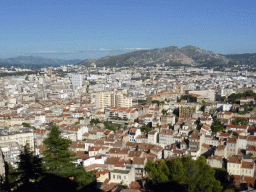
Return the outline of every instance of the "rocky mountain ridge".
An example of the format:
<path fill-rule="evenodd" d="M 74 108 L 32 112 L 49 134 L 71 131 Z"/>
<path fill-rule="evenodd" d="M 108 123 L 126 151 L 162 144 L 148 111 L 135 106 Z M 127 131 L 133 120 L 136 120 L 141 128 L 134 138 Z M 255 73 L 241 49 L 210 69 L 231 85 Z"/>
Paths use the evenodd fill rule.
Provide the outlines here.
<path fill-rule="evenodd" d="M 215 60 L 213 61 L 224 63 L 222 64 L 227 64 L 229 60 L 225 56 L 209 51 L 193 46 L 187 46 L 180 48 L 176 46 L 171 46 L 169 47 L 156 49 L 142 50 L 136 51 L 115 56 L 110 56 L 104 57 L 97 59 L 87 59 L 79 64 L 90 66 L 95 64 L 98 66 L 125 66 L 136 65 L 140 66 L 149 65 L 161 64 L 170 65 L 178 65 L 183 64 L 196 65 L 209 62 Z"/>

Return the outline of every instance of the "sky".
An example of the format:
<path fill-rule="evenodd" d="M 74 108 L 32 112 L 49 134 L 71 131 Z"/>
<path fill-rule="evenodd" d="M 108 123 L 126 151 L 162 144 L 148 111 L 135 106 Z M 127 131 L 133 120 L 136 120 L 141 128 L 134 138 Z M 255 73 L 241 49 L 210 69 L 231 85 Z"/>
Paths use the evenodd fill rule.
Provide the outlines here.
<path fill-rule="evenodd" d="M 173 46 L 183 47 L 187 45 L 191 45 L 195 46 L 218 53 L 226 54 L 241 53 L 256 53 L 256 0 L 10 0 L 0 0 L 0 58 L 6 58 L 20 56 L 36 55 L 46 57 L 64 59 L 77 59 L 96 58 L 108 55 L 114 55 L 142 49 L 149 49 Z"/>

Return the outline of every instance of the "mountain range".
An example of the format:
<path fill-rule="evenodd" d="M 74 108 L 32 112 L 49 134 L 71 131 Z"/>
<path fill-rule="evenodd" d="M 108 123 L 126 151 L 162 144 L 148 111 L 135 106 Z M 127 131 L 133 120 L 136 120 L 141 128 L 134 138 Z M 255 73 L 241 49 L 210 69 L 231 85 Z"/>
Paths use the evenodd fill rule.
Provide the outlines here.
<path fill-rule="evenodd" d="M 0 59 L 0 64 L 25 64 L 48 65 L 58 65 L 77 64 L 81 65 L 90 66 L 96 65 L 100 67 L 106 66 L 107 67 L 137 66 L 150 66 L 158 64 L 165 64 L 165 66 L 178 66 L 182 65 L 203 66 L 216 66 L 220 65 L 227 66 L 231 65 L 250 64 L 256 65 L 256 53 L 236 54 L 231 54 L 227 55 L 223 54 L 218 54 L 212 51 L 205 50 L 198 47 L 192 46 L 187 46 L 180 48 L 176 46 L 171 46 L 169 47 L 135 51 L 114 56 L 107 56 L 96 59 L 89 59 L 81 60 L 77 59 L 69 60 L 63 60 L 59 59 L 47 58 L 36 56 L 20 56 L 12 58 Z"/>
<path fill-rule="evenodd" d="M 127 66 L 135 66 L 133 65 L 142 66 L 148 66 L 158 64 L 165 64 L 165 66 L 178 66 L 182 65 L 205 66 L 227 65 L 231 64 L 232 65 L 239 64 L 244 64 L 248 63 L 256 65 L 256 53 L 252 54 L 234 54 L 230 55 L 218 54 L 212 51 L 205 50 L 198 47 L 192 46 L 187 46 L 180 48 L 176 46 L 170 46 L 170 47 L 155 49 L 146 50 L 142 50 L 136 51 L 115 56 L 108 56 L 97 59 L 86 59 L 80 63 L 82 65 L 91 66 L 95 64 L 98 66 L 113 66 L 111 67 L 120 66 L 118 67 Z"/>
<path fill-rule="evenodd" d="M 18 57 L 2 59 L 0 57 L 0 64 L 19 64 L 19 65 L 23 64 L 27 64 L 44 65 L 60 65 L 75 64 L 79 63 L 83 60 L 77 59 L 70 60 L 66 60 L 51 58 L 46 58 L 38 56 L 18 56 Z"/>

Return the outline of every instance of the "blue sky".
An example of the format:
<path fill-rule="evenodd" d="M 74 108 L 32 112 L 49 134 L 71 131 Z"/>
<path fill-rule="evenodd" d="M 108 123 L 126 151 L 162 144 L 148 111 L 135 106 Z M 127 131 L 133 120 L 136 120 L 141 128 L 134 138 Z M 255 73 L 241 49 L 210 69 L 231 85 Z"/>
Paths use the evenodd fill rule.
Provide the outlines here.
<path fill-rule="evenodd" d="M 147 49 L 174 46 L 182 47 L 188 45 L 192 45 L 219 53 L 256 53 L 256 0 L 126 0 L 24 0 L 0 0 L 0 58 L 4 58 L 22 55 L 37 55 L 46 57 L 65 58 L 63 59 L 76 58 L 84 59 L 104 56 L 110 54 L 118 54 L 139 49 Z"/>

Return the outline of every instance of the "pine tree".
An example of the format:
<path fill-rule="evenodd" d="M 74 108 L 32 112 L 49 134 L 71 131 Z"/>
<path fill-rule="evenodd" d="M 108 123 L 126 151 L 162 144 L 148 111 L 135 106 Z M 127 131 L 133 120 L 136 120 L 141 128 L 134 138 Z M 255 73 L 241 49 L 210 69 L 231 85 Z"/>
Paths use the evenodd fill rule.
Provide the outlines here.
<path fill-rule="evenodd" d="M 9 182 L 9 186 L 8 188 L 16 189 L 15 191 L 19 192 L 20 191 L 24 191 L 25 189 L 29 189 L 32 191 L 34 190 L 39 181 L 43 176 L 43 168 L 42 164 L 41 159 L 36 156 L 35 157 L 26 145 L 24 149 L 19 156 L 20 161 L 16 164 L 18 164 L 18 168 L 16 169 L 8 165 L 9 167 L 8 174 L 10 175 L 8 176 Z"/>
<path fill-rule="evenodd" d="M 95 174 L 92 172 L 86 172 L 82 166 L 77 166 L 73 163 L 71 162 L 75 160 L 71 158 L 75 155 L 68 151 L 68 149 L 72 142 L 70 140 L 62 138 L 61 136 L 61 132 L 59 129 L 59 127 L 54 125 L 51 130 L 47 139 L 46 138 L 43 142 L 47 149 L 44 153 L 43 152 L 44 156 L 43 161 L 45 162 L 45 166 L 49 172 L 64 179 L 67 178 L 73 177 L 74 178 L 74 182 L 76 186 L 76 189 L 79 190 L 88 185 L 89 185 L 93 184 L 96 180 Z M 93 187 L 95 186 L 91 186 L 89 187 Z"/>
<path fill-rule="evenodd" d="M 61 137 L 61 131 L 60 131 L 58 126 L 54 125 L 53 125 L 47 139 L 46 138 L 43 142 L 47 149 L 47 150 L 43 152 L 44 156 L 43 160 L 45 163 L 47 170 L 51 172 L 55 172 L 59 170 L 61 167 L 65 167 L 66 166 L 71 165 L 72 157 L 74 156 L 68 149 L 72 142 L 69 140 Z"/>

